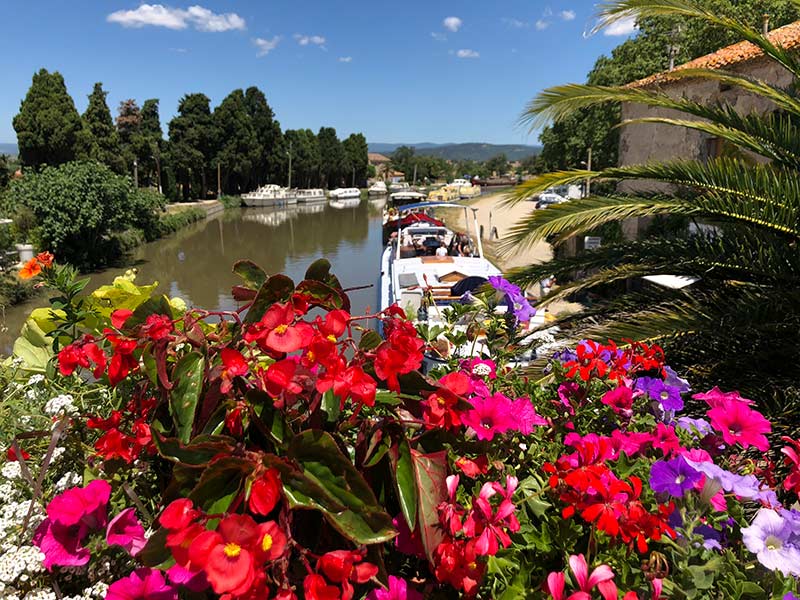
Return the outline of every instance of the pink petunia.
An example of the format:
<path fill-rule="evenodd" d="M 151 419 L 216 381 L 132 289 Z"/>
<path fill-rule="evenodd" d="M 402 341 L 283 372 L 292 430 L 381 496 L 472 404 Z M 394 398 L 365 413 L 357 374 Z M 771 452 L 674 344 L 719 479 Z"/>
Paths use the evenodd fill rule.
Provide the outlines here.
<path fill-rule="evenodd" d="M 109 545 L 118 545 L 124 548 L 127 553 L 135 557 L 144 547 L 147 541 L 144 528 L 136 516 L 134 508 L 127 508 L 121 512 L 108 523 L 106 534 L 106 543 Z"/>
<path fill-rule="evenodd" d="M 107 507 L 111 491 L 111 487 L 109 483 L 103 480 L 94 480 L 83 488 L 70 488 L 61 494 L 54 497 L 47 507 L 47 514 L 50 519 L 66 526 L 71 526 L 80 524 L 92 529 L 104 527 L 107 521 Z"/>
<path fill-rule="evenodd" d="M 512 401 L 501 393 L 497 393 L 487 398 L 475 397 L 470 400 L 473 409 L 463 414 L 461 418 L 462 422 L 473 429 L 476 433 L 478 439 L 490 441 L 498 434 L 503 434 L 516 426 L 512 414 Z"/>
<path fill-rule="evenodd" d="M 177 588 L 167 583 L 161 571 L 147 568 L 141 568 L 136 570 L 127 577 L 118 580 L 110 585 L 104 600 L 178 600 Z"/>
<path fill-rule="evenodd" d="M 511 415 L 516 424 L 515 428 L 524 435 L 530 435 L 536 426 L 541 426 L 548 425 L 548 421 L 537 413 L 531 401 L 527 397 L 522 397 L 512 402 L 511 409 Z"/>
<path fill-rule="evenodd" d="M 722 400 L 718 405 L 708 411 L 708 416 L 712 426 L 721 433 L 724 441 L 730 445 L 738 443 L 745 449 L 752 445 L 763 452 L 769 450 L 769 443 L 765 435 L 771 432 L 771 423 L 757 411 L 752 409 L 744 403 L 737 400 Z"/>
<path fill-rule="evenodd" d="M 389 575 L 389 585 L 388 589 L 376 589 L 369 593 L 366 600 L 422 600 L 423 596 L 420 592 L 408 586 L 408 582 L 404 579 Z"/>
<path fill-rule="evenodd" d="M 81 525 L 65 526 L 48 518 L 39 525 L 33 536 L 33 544 L 39 548 L 44 555 L 43 565 L 50 572 L 53 566 L 81 566 L 87 564 L 90 559 L 90 553 L 88 549 L 82 546 L 83 540 L 88 532 L 87 528 Z"/>

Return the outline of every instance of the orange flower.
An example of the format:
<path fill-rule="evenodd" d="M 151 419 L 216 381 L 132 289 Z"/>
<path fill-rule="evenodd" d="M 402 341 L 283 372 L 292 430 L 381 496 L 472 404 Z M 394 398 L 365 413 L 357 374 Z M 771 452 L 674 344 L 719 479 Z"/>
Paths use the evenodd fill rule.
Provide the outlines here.
<path fill-rule="evenodd" d="M 30 279 L 40 274 L 42 270 L 41 266 L 36 258 L 32 258 L 20 269 L 19 274 L 20 279 Z"/>
<path fill-rule="evenodd" d="M 36 256 L 36 260 L 41 264 L 41 266 L 46 268 L 51 266 L 54 259 L 54 255 L 47 251 L 45 251 L 40 253 Z"/>

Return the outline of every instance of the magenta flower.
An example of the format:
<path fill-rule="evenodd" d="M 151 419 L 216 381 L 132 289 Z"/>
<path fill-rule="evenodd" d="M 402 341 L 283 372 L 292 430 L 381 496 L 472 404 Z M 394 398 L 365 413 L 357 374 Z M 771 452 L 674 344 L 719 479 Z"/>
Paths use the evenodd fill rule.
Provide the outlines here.
<path fill-rule="evenodd" d="M 601 399 L 602 403 L 612 408 L 615 413 L 624 415 L 629 418 L 632 413 L 633 394 L 631 389 L 626 386 L 620 386 L 605 393 Z"/>
<path fill-rule="evenodd" d="M 375 589 L 367 595 L 367 600 L 422 600 L 423 595 L 415 589 L 409 589 L 407 581 L 401 578 L 393 576 L 389 576 L 389 586 L 388 590 L 384 589 Z"/>
<path fill-rule="evenodd" d="M 127 577 L 118 580 L 110 585 L 105 596 L 105 600 L 178 600 L 178 593 L 176 588 L 167 583 L 161 571 L 147 568 L 141 568 L 136 570 Z"/>
<path fill-rule="evenodd" d="M 744 398 L 736 391 L 730 392 L 723 392 L 716 386 L 707 392 L 693 395 L 693 398 L 705 401 L 710 407 L 714 408 L 732 402 L 742 403 L 749 406 L 755 404 L 752 400 Z"/>
<path fill-rule="evenodd" d="M 128 508 L 121 512 L 109 522 L 106 533 L 106 543 L 109 545 L 118 545 L 123 547 L 128 554 L 135 556 L 143 549 L 147 541 L 144 528 L 136 516 L 134 508 Z"/>
<path fill-rule="evenodd" d="M 513 401 L 511 408 L 511 416 L 516 424 L 515 428 L 524 435 L 530 435 L 536 426 L 548 425 L 548 421 L 537 413 L 532 403 L 528 398 L 523 397 Z"/>
<path fill-rule="evenodd" d="M 464 424 L 472 428 L 476 433 L 478 439 L 491 441 L 495 435 L 505 433 L 516 426 L 512 414 L 512 401 L 501 393 L 497 393 L 487 398 L 476 397 L 469 400 L 474 408 L 462 415 L 461 419 Z"/>
<path fill-rule="evenodd" d="M 201 592 L 211 587 L 203 570 L 192 571 L 178 564 L 175 564 L 167 570 L 166 574 L 170 583 L 183 587 L 192 592 Z"/>
<path fill-rule="evenodd" d="M 82 546 L 82 542 L 88 531 L 85 526 L 64 526 L 48 518 L 43 521 L 36 530 L 33 537 L 33 544 L 37 546 L 45 556 L 43 563 L 44 567 L 49 571 L 55 566 L 81 566 L 87 564 L 90 558 L 90 551 Z"/>
<path fill-rule="evenodd" d="M 745 403 L 739 400 L 723 399 L 707 413 L 713 428 L 721 432 L 723 440 L 730 445 L 738 443 L 744 448 L 753 446 L 765 453 L 769 448 L 769 443 L 765 435 L 771 432 L 771 423 L 757 411 L 753 410 Z"/>
<path fill-rule="evenodd" d="M 97 479 L 91 482 L 83 488 L 70 488 L 61 494 L 54 497 L 47 507 L 48 518 L 65 526 L 82 525 L 90 529 L 96 529 L 105 526 L 107 521 L 107 507 L 111 491 L 111 486 L 107 481 Z"/>
<path fill-rule="evenodd" d="M 554 600 L 591 600 L 591 592 L 596 586 L 604 600 L 617 599 L 617 588 L 613 582 L 614 574 L 609 565 L 600 565 L 589 574 L 587 563 L 583 555 L 572 555 L 569 559 L 569 564 L 580 590 L 565 597 L 565 575 L 561 572 L 553 572 L 548 575 L 546 583 L 546 590 Z"/>
<path fill-rule="evenodd" d="M 48 517 L 39 526 L 33 536 L 33 542 L 45 556 L 43 564 L 49 571 L 54 566 L 83 566 L 89 561 L 90 551 L 82 546 L 84 538 L 91 531 L 105 526 L 107 519 L 107 508 L 111 490 L 111 486 L 105 480 L 95 480 L 83 488 L 71 488 L 53 498 L 47 507 Z"/>

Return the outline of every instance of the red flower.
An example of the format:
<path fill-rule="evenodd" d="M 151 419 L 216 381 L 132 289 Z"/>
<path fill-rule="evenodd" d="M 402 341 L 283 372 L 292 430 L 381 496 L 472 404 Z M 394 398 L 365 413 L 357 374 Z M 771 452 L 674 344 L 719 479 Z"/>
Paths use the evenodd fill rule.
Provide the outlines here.
<path fill-rule="evenodd" d="M 164 527 L 170 530 L 180 530 L 189 526 L 189 524 L 196 520 L 200 513 L 195 509 L 191 500 L 186 498 L 179 498 L 168 505 L 163 511 L 159 517 L 159 523 Z"/>
<path fill-rule="evenodd" d="M 790 472 L 783 483 L 784 490 L 795 492 L 793 493 L 800 495 L 800 441 L 796 441 L 783 435 L 782 440 L 791 445 L 782 448 L 781 452 L 786 456 L 785 461 L 785 465 L 790 467 Z"/>
<path fill-rule="evenodd" d="M 342 585 L 342 598 L 351 598 L 353 594 L 353 588 L 350 582 L 357 583 L 365 583 L 379 573 L 377 566 L 363 561 L 363 555 L 359 552 L 343 550 L 327 552 L 318 561 L 317 568 L 323 572 L 327 579 Z"/>
<path fill-rule="evenodd" d="M 42 267 L 47 268 L 51 266 L 55 258 L 53 254 L 47 251 L 43 251 L 35 257 L 36 261 L 40 263 Z"/>
<path fill-rule="evenodd" d="M 111 313 L 111 322 L 113 326 L 117 329 L 122 329 L 127 319 L 133 315 L 133 311 L 126 309 L 118 309 Z"/>
<path fill-rule="evenodd" d="M 480 561 L 475 549 L 475 540 L 457 540 L 447 539 L 434 550 L 434 573 L 439 582 L 448 583 L 457 589 L 461 590 L 468 596 L 474 595 L 477 591 L 486 569 L 485 563 Z"/>
<path fill-rule="evenodd" d="M 488 461 L 487 456 L 483 455 L 476 458 L 474 461 L 466 457 L 460 457 L 455 462 L 455 466 L 464 473 L 464 474 L 473 479 L 482 474 L 486 474 L 488 470 Z"/>
<path fill-rule="evenodd" d="M 453 372 L 440 379 L 440 386 L 436 391 L 429 393 L 427 397 L 423 402 L 423 415 L 428 428 L 442 427 L 448 429 L 458 429 L 461 425 L 461 412 L 458 407 L 460 400 L 470 389 L 470 381 L 468 376 L 461 372 Z"/>
<path fill-rule="evenodd" d="M 423 358 L 422 349 L 425 343 L 418 336 L 412 323 L 392 318 L 385 326 L 386 340 L 377 347 L 374 365 L 377 376 L 387 382 L 389 389 L 400 392 L 398 376 L 412 372 L 421 366 Z"/>
<path fill-rule="evenodd" d="M 267 310 L 260 321 L 249 326 L 243 337 L 248 343 L 255 341 L 264 352 L 287 353 L 302 349 L 308 346 L 314 334 L 313 328 L 307 323 L 300 321 L 294 325 L 295 311 L 290 303 L 275 303 Z"/>
<path fill-rule="evenodd" d="M 287 536 L 273 520 L 268 522 L 260 523 L 257 528 L 257 537 L 255 547 L 255 553 L 256 559 L 259 563 L 263 563 L 267 561 L 273 561 L 281 557 L 285 552 L 287 544 Z"/>
<path fill-rule="evenodd" d="M 173 329 L 173 322 L 171 317 L 161 314 L 150 314 L 141 329 L 143 334 L 154 341 L 158 341 L 164 339 L 170 335 Z"/>
<path fill-rule="evenodd" d="M 114 428 L 102 435 L 95 443 L 94 447 L 98 454 L 105 460 L 111 460 L 115 458 L 119 458 L 130 464 L 135 460 L 141 449 L 137 444 L 135 439 Z"/>
<path fill-rule="evenodd" d="M 89 335 L 85 335 L 79 340 L 63 348 L 58 355 L 59 370 L 62 375 L 67 376 L 71 375 L 78 367 L 89 368 L 92 362 L 95 366 L 93 373 L 94 378 L 99 378 L 105 370 L 107 358 L 105 354 L 97 345 L 94 338 Z"/>
<path fill-rule="evenodd" d="M 564 366 L 567 377 L 572 378 L 578 373 L 583 381 L 587 381 L 595 374 L 600 377 L 604 376 L 609 370 L 607 363 L 602 358 L 603 353 L 608 351 L 607 348 L 591 340 L 586 340 L 576 347 L 577 360 L 565 362 Z"/>
<path fill-rule="evenodd" d="M 296 395 L 303 391 L 303 387 L 297 379 L 298 363 L 290 357 L 276 362 L 269 366 L 267 370 L 261 372 L 262 379 L 265 389 L 272 397 L 277 398 L 283 394 Z"/>
<path fill-rule="evenodd" d="M 221 386 L 221 392 L 224 394 L 231 390 L 233 377 L 242 376 L 246 375 L 249 371 L 249 365 L 241 353 L 234 349 L 225 347 L 220 352 L 220 356 L 224 367 L 221 376 L 222 383 Z"/>
<path fill-rule="evenodd" d="M 317 327 L 321 334 L 334 342 L 344 333 L 350 318 L 350 314 L 346 311 L 341 309 L 337 309 L 327 313 L 324 320 L 319 317 L 316 320 Z"/>
<path fill-rule="evenodd" d="M 138 360 L 132 355 L 137 346 L 137 340 L 117 335 L 110 329 L 104 329 L 105 338 L 111 343 L 113 351 L 112 357 L 109 364 L 108 373 L 109 381 L 112 387 L 124 379 L 131 372 L 138 368 Z"/>
<path fill-rule="evenodd" d="M 233 514 L 226 517 L 221 520 L 216 531 L 206 531 L 197 536 L 190 544 L 189 553 L 191 563 L 198 566 L 205 571 L 208 580 L 217 594 L 228 593 L 236 595 L 246 592 L 255 579 L 255 546 L 259 539 L 258 527 L 250 516 Z"/>
<path fill-rule="evenodd" d="M 342 373 L 340 378 L 335 381 L 333 385 L 334 394 L 340 398 L 342 407 L 345 401 L 348 397 L 352 397 L 355 402 L 369 406 L 374 406 L 376 394 L 377 385 L 373 378 L 366 374 L 360 366 L 350 366 Z"/>
<path fill-rule="evenodd" d="M 281 498 L 282 492 L 282 487 L 279 472 L 273 468 L 269 468 L 259 478 L 254 481 L 251 487 L 249 499 L 249 507 L 251 512 L 260 515 L 267 515 L 273 510 Z"/>
<path fill-rule="evenodd" d="M 312 573 L 306 576 L 304 580 L 304 596 L 306 600 L 340 600 L 342 597 L 339 587 L 328 585 L 327 581 L 320 575 Z"/>
<path fill-rule="evenodd" d="M 19 460 L 17 454 L 12 446 L 7 449 L 6 453 L 6 457 L 9 462 L 15 462 Z M 30 458 L 30 454 L 24 450 L 25 449 L 20 448 L 21 454 L 23 460 L 27 460 Z"/>

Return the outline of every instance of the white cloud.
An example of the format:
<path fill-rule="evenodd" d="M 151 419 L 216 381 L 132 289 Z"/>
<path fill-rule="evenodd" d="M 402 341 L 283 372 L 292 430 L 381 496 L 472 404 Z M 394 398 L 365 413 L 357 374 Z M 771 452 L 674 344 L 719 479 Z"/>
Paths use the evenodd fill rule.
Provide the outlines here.
<path fill-rule="evenodd" d="M 542 31 L 546 29 L 550 26 L 550 22 L 543 19 L 540 19 L 535 22 L 535 27 L 538 31 Z"/>
<path fill-rule="evenodd" d="M 272 39 L 256 38 L 253 40 L 253 44 L 257 47 L 257 52 L 256 56 L 261 57 L 265 56 L 278 46 L 280 40 L 280 36 L 274 36 Z"/>
<path fill-rule="evenodd" d="M 631 34 L 638 29 L 634 15 L 615 22 L 606 28 L 604 30 L 604 35 L 609 36 L 626 36 Z"/>
<path fill-rule="evenodd" d="M 576 17 L 576 12 L 573 10 L 564 10 L 559 13 L 561 18 L 565 21 L 571 21 L 575 19 Z"/>
<path fill-rule="evenodd" d="M 458 17 L 454 16 L 450 16 L 443 19 L 443 24 L 444 28 L 454 33 L 458 31 L 462 27 L 463 23 L 462 19 Z"/>
<path fill-rule="evenodd" d="M 447 40 L 447 35 L 443 33 L 439 32 L 431 32 L 431 36 L 434 40 L 442 42 Z"/>
<path fill-rule="evenodd" d="M 471 49 L 461 49 L 456 52 L 456 57 L 463 59 L 470 59 L 479 58 L 480 54 L 478 52 Z"/>
<path fill-rule="evenodd" d="M 503 18 L 502 21 L 507 25 L 512 28 L 520 29 L 528 27 L 530 23 L 523 21 L 516 18 Z"/>
<path fill-rule="evenodd" d="M 108 15 L 106 20 L 111 23 L 116 23 L 129 28 L 140 28 L 148 26 L 163 27 L 175 30 L 182 30 L 191 26 L 200 31 L 209 32 L 220 32 L 232 30 L 243 30 L 247 27 L 245 20 L 236 13 L 215 13 L 208 9 L 198 5 L 192 6 L 187 9 L 180 9 L 157 4 L 141 4 L 137 9 L 116 11 Z"/>
<path fill-rule="evenodd" d="M 553 16 L 553 12 L 551 8 L 550 7 L 546 7 L 543 12 L 543 17 L 547 18 Z"/>
<path fill-rule="evenodd" d="M 353 59 L 352 58 L 351 56 L 344 56 L 338 58 L 338 61 L 344 63 L 351 63 Z"/>
<path fill-rule="evenodd" d="M 312 45 L 323 46 L 326 42 L 326 38 L 322 36 L 316 35 L 311 35 L 295 34 L 294 38 L 298 43 L 299 45 L 304 46 Z"/>
<path fill-rule="evenodd" d="M 170 48 L 170 50 L 174 52 L 184 54 L 182 53 L 187 53 L 190 51 L 186 48 L 182 48 L 178 47 L 179 48 Z"/>

